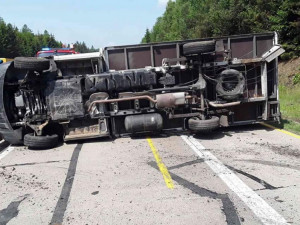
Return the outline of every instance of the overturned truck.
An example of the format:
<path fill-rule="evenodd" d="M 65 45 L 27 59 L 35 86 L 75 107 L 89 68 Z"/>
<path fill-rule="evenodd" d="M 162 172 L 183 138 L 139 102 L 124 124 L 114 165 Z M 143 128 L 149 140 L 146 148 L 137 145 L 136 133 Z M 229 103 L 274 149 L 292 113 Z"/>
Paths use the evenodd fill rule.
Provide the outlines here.
<path fill-rule="evenodd" d="M 44 58 L 18 57 L 12 62 L 1 65 L 0 70 L 0 131 L 4 139 L 12 144 L 22 144 L 34 148 L 47 148 L 54 147 L 60 139 L 65 141 L 109 136 L 113 137 L 146 132 L 158 132 L 172 130 L 189 130 L 193 132 L 206 132 L 222 127 L 256 123 L 263 121 L 280 121 L 278 91 L 278 76 L 277 72 L 278 56 L 284 52 L 278 42 L 277 33 L 254 34 L 170 42 L 108 47 L 104 48 L 100 52 Z"/>

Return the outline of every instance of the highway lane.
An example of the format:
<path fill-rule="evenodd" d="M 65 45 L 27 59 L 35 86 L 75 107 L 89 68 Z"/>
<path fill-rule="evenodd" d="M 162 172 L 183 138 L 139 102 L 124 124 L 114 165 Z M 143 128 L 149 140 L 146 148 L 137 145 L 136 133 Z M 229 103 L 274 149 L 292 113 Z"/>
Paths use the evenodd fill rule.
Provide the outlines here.
<path fill-rule="evenodd" d="M 208 135 L 195 135 L 179 134 L 132 138 L 106 139 L 64 144 L 54 149 L 39 151 L 28 150 L 24 147 L 15 147 L 0 159 L 0 224 L 198 224 L 282 224 L 287 223 L 300 224 L 300 192 L 299 188 L 300 178 L 300 139 L 262 126 L 258 125 L 223 129 Z"/>

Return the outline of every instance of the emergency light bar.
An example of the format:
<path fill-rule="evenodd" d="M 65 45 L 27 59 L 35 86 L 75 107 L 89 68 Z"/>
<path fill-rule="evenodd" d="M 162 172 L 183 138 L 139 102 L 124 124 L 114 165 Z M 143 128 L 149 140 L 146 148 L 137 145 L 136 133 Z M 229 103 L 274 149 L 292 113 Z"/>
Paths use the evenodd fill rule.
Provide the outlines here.
<path fill-rule="evenodd" d="M 41 51 L 45 51 L 56 50 L 73 50 L 70 48 L 53 48 L 45 47 L 44 49 L 43 47 Z"/>

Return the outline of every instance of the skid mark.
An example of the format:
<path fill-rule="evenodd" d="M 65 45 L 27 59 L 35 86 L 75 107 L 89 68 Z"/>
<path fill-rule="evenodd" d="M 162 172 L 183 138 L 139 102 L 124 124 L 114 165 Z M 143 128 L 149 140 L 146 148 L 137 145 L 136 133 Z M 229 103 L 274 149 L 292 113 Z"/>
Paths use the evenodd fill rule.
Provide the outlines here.
<path fill-rule="evenodd" d="M 252 211 L 261 221 L 264 224 L 272 225 L 275 224 L 287 224 L 287 222 L 283 216 L 281 215 L 274 209 L 263 199 L 253 190 L 242 181 L 233 171 L 228 168 L 198 141 L 194 137 L 190 136 L 182 135 L 181 137 L 188 145 L 199 157 L 204 159 L 205 162 L 218 176 Z"/>
<path fill-rule="evenodd" d="M 263 186 L 267 189 L 272 190 L 280 188 L 278 187 L 272 186 L 272 185 L 261 179 L 255 176 L 238 169 L 235 168 L 231 166 L 227 165 L 225 166 L 230 169 L 231 169 L 231 170 L 241 174 L 255 181 Z"/>
<path fill-rule="evenodd" d="M 204 162 L 204 160 L 202 159 L 198 159 L 191 161 L 187 162 L 174 166 L 168 167 L 169 171 L 170 170 L 181 168 L 187 166 L 193 165 L 195 164 Z"/>
<path fill-rule="evenodd" d="M 63 222 L 65 212 L 67 208 L 68 202 L 73 184 L 74 179 L 76 171 L 79 155 L 80 152 L 82 148 L 83 144 L 77 144 L 77 145 L 74 150 L 72 155 L 68 171 L 62 190 L 59 198 L 54 211 L 50 224 L 62 224 Z"/>
<path fill-rule="evenodd" d="M 224 212 L 226 219 L 227 224 L 236 225 L 242 224 L 241 223 L 235 207 L 233 203 L 227 194 L 220 194 L 201 187 L 200 187 L 193 183 L 179 176 L 172 172 L 170 172 L 171 175 L 174 181 L 175 181 L 180 185 L 198 195 L 202 197 L 206 197 L 214 199 L 218 199 L 222 201 L 222 206 L 223 204 L 222 211 Z M 156 169 L 158 169 L 155 163 L 156 162 L 150 162 L 147 164 Z"/>

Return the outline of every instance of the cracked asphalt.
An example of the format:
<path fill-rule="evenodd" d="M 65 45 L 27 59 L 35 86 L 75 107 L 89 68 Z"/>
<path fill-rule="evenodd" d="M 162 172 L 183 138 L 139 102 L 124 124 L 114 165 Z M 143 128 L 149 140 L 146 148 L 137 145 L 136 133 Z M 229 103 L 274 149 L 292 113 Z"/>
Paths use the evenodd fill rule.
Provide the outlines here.
<path fill-rule="evenodd" d="M 0 225 L 9 224 L 172 224 L 281 224 L 289 223 L 300 225 L 300 139 L 282 133 L 259 125 L 223 129 L 207 135 L 185 136 L 178 134 L 143 137 L 111 139 L 100 139 L 89 141 L 67 143 L 53 149 L 38 151 L 16 146 L 4 157 L 0 159 Z M 2 142 L 0 156 L 8 145 Z"/>

